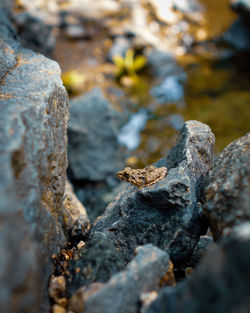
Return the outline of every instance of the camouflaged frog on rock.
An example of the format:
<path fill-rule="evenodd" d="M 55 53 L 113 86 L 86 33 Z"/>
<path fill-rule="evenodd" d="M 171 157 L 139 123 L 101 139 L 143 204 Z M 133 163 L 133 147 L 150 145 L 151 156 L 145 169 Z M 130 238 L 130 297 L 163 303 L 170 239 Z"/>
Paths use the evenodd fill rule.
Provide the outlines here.
<path fill-rule="evenodd" d="M 129 167 L 127 167 L 123 170 L 116 173 L 116 176 L 120 179 L 131 183 L 138 187 L 138 189 L 140 189 L 151 185 L 161 180 L 166 176 L 167 172 L 167 168 L 166 167 L 156 168 L 158 167 L 151 165 L 149 165 L 142 169 L 132 169 Z"/>

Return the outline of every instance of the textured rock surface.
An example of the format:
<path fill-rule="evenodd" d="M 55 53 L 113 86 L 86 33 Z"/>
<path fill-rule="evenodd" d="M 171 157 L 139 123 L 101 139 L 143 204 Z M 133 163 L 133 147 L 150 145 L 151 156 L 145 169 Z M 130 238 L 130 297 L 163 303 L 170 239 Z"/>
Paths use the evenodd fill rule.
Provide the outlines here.
<path fill-rule="evenodd" d="M 61 209 L 61 213 L 62 225 L 65 235 L 69 241 L 74 241 L 78 242 L 82 239 L 85 239 L 88 232 L 90 228 L 90 222 L 87 215 L 86 209 L 78 199 L 74 193 L 71 184 L 67 181 L 66 181 L 64 197 L 63 204 Z"/>
<path fill-rule="evenodd" d="M 234 226 L 250 219 L 250 205 L 249 207 L 250 191 L 249 187 L 250 183 L 250 132 L 227 146 L 219 156 L 209 174 L 205 188 L 205 198 L 204 213 L 208 219 L 215 240 L 217 240 L 224 234 L 228 233 Z"/>
<path fill-rule="evenodd" d="M 116 201 L 109 206 L 104 214 L 96 223 L 94 227 L 95 230 L 106 232 L 115 245 L 122 253 L 127 261 L 130 259 L 137 245 L 145 244 L 149 242 L 163 249 L 170 249 L 171 260 L 177 265 L 189 257 L 192 250 L 203 230 L 203 226 L 200 217 L 200 208 L 197 202 L 195 186 L 196 182 L 209 170 L 212 160 L 214 140 L 214 136 L 208 126 L 196 121 L 190 121 L 185 124 L 182 130 L 176 144 L 170 152 L 168 157 L 157 163 L 159 167 L 163 165 L 168 168 L 168 174 L 164 179 L 157 183 L 137 191 L 137 187 L 131 187 L 124 191 Z"/>
<path fill-rule="evenodd" d="M 209 249 L 210 249 L 211 245 L 215 245 L 213 240 L 212 237 L 206 236 L 201 236 L 193 251 L 191 256 L 187 264 L 185 264 L 186 267 L 190 267 L 192 268 L 197 266 L 200 262 L 203 257 L 203 255 L 204 257 Z"/>
<path fill-rule="evenodd" d="M 66 148 L 67 139 L 66 134 L 68 115 L 68 101 L 67 94 L 61 83 L 59 67 L 56 63 L 21 47 L 14 39 L 14 33 L 0 4 L 0 129 L 0 218 L 1 222 L 0 241 L 1 264 L 0 271 L 0 301 L 1 310 L 5 312 L 46 312 L 45 308 L 39 308 L 41 301 L 41 295 L 45 294 L 48 279 L 52 266 L 50 259 L 50 255 L 57 252 L 59 247 L 66 241 L 58 221 L 60 208 L 63 200 L 65 181 L 65 173 L 67 165 Z"/>
<path fill-rule="evenodd" d="M 86 294 L 86 292 L 90 287 L 84 287 L 77 291 L 77 293 L 70 299 L 69 309 L 76 313 L 86 312 L 87 313 L 99 313 L 103 312 L 116 313 L 134 313 L 138 312 L 138 307 L 139 297 L 141 293 L 159 289 L 159 282 L 167 271 L 169 262 L 169 258 L 168 254 L 149 244 L 141 247 L 138 247 L 136 251 L 137 253 L 133 260 L 127 266 L 125 270 L 115 275 L 105 284 L 102 285 L 98 284 L 98 289 Z"/>
<path fill-rule="evenodd" d="M 73 290 L 91 282 L 104 282 L 126 262 L 130 261 L 137 246 L 150 243 L 164 250 L 169 250 L 170 257 L 176 267 L 188 261 L 199 238 L 206 230 L 206 225 L 200 215 L 201 208 L 197 201 L 195 184 L 209 169 L 213 153 L 214 136 L 208 126 L 196 121 L 190 121 L 185 123 L 177 143 L 167 158 L 161 160 L 157 166 L 168 166 L 168 173 L 166 177 L 157 183 L 139 190 L 134 186 L 126 188 L 115 201 L 108 206 L 105 212 L 96 222 L 93 229 L 94 236 L 89 241 L 79 259 L 71 264 L 71 276 L 69 280 L 69 289 Z M 98 246 L 97 233 L 102 241 L 102 247 Z M 108 251 L 113 253 L 103 253 L 103 246 Z M 75 272 L 75 267 L 80 267 L 81 271 Z M 85 270 L 91 274 L 86 275 Z"/>
<path fill-rule="evenodd" d="M 102 283 L 108 281 L 112 275 L 124 269 L 125 267 L 125 263 L 121 254 L 114 246 L 105 233 L 95 232 L 92 237 L 83 248 L 81 248 L 70 263 L 68 269 L 67 269 L 70 273 L 69 277 L 67 277 L 67 292 L 70 297 L 76 290 L 82 286 L 89 284 L 93 282 L 98 282 Z"/>
<path fill-rule="evenodd" d="M 187 168 L 191 175 L 194 180 L 200 179 L 200 177 L 204 177 L 210 168 L 213 160 L 213 149 L 215 141 L 214 135 L 211 131 L 210 127 L 200 122 L 196 121 L 187 121 L 184 126 L 180 133 L 180 135 L 175 144 L 170 151 L 165 163 L 163 159 L 159 164 L 165 164 L 169 168 L 173 168 L 181 165 Z"/>
<path fill-rule="evenodd" d="M 121 165 L 120 160 L 119 146 L 117 139 L 117 129 L 114 120 L 115 112 L 111 107 L 110 103 L 105 100 L 100 89 L 96 88 L 87 94 L 73 101 L 70 106 L 70 117 L 68 134 L 69 138 L 69 150 L 68 154 L 69 158 L 69 166 L 72 172 L 74 179 L 81 180 L 98 181 L 105 180 L 107 176 L 113 174 L 117 168 Z"/>
<path fill-rule="evenodd" d="M 223 239 L 221 245 L 211 250 L 209 254 L 205 257 L 197 270 L 185 284 L 181 284 L 175 288 L 165 288 L 161 291 L 157 300 L 152 303 L 146 313 L 196 313 L 201 312 L 208 313 L 213 312 L 218 313 L 225 312 L 229 313 L 238 312 L 248 313 L 250 306 L 250 275 L 249 264 L 250 242 L 250 223 L 248 222 L 236 227 L 233 233 L 228 237 Z"/>

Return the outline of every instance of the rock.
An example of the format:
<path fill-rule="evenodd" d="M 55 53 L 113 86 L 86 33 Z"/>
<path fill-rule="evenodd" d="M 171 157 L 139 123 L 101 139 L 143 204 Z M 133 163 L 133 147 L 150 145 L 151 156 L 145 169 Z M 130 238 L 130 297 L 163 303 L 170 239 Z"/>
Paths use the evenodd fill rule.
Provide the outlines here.
<path fill-rule="evenodd" d="M 90 182 L 83 182 L 82 184 L 78 182 L 74 186 L 76 194 L 78 198 L 84 205 L 87 210 L 88 216 L 91 222 L 94 222 L 96 218 L 102 215 L 108 205 L 112 201 L 117 197 L 123 187 L 119 184 L 115 177 L 108 177 L 106 182 L 100 182 L 96 183 Z"/>
<path fill-rule="evenodd" d="M 146 55 L 148 63 L 149 66 L 152 72 L 155 76 L 166 77 L 170 75 L 171 75 L 182 72 L 182 69 L 177 65 L 176 60 L 176 59 L 173 54 L 154 49 L 149 49 L 151 50 L 146 51 Z"/>
<path fill-rule="evenodd" d="M 72 242 L 78 242 L 82 239 L 85 239 L 88 232 L 90 228 L 90 222 L 87 215 L 86 209 L 78 199 L 74 193 L 71 184 L 66 180 L 64 199 L 63 204 L 61 210 L 62 225 L 65 235 L 68 239 L 68 241 Z"/>
<path fill-rule="evenodd" d="M 140 313 L 145 313 L 150 305 L 158 296 L 158 292 L 154 291 L 149 292 L 143 293 L 142 293 L 140 297 L 140 303 L 141 307 L 140 309 Z"/>
<path fill-rule="evenodd" d="M 161 160 L 157 163 L 157 167 L 168 166 L 168 174 L 164 179 L 150 186 L 139 190 L 134 186 L 126 188 L 115 201 L 108 206 L 104 214 L 97 219 L 87 243 L 79 252 L 75 259 L 70 264 L 68 270 L 70 274 L 67 280 L 69 296 L 80 287 L 95 282 L 107 282 L 111 276 L 124 268 L 126 263 L 131 261 L 137 246 L 150 243 L 162 249 L 169 251 L 171 259 L 177 269 L 183 270 L 180 265 L 189 261 L 200 235 L 205 233 L 207 228 L 201 215 L 201 208 L 197 200 L 197 191 L 196 184 L 209 170 L 212 160 L 214 140 L 214 136 L 208 126 L 196 121 L 190 121 L 185 123 L 176 144 L 172 149 L 168 157 Z"/>
<path fill-rule="evenodd" d="M 210 172 L 205 185 L 204 214 L 208 220 L 215 240 L 219 239 L 224 235 L 228 234 L 235 226 L 245 221 L 250 220 L 250 214 L 249 199 L 250 193 L 249 189 L 250 179 L 250 132 L 244 136 L 238 139 L 226 147 L 219 156 Z"/>
<path fill-rule="evenodd" d="M 96 88 L 87 94 L 71 102 L 70 111 L 71 117 L 70 117 L 68 133 L 69 139 L 69 149 L 68 153 L 69 161 L 69 166 L 72 172 L 73 178 L 77 180 L 100 181 L 105 181 L 108 175 L 112 175 L 121 165 L 121 157 L 120 150 L 117 138 L 118 132 L 115 122 L 116 113 L 111 107 L 110 103 L 105 100 L 100 89 Z"/>
<path fill-rule="evenodd" d="M 42 53 L 49 56 L 55 46 L 58 34 L 59 34 L 59 29 L 54 26 L 49 24 L 43 19 L 33 15 L 28 12 L 23 12 L 15 15 L 13 12 L 12 16 L 18 33 L 19 39 L 23 46 L 27 48 L 31 49 L 37 52 Z"/>
<path fill-rule="evenodd" d="M 250 302 L 249 293 L 250 295 L 250 276 L 249 265 L 250 241 L 250 223 L 246 222 L 235 228 L 233 233 L 228 238 L 223 238 L 220 245 L 212 248 L 203 260 L 197 270 L 188 280 L 174 288 L 164 288 L 160 291 L 159 296 L 151 305 L 146 313 L 161 313 L 165 312 L 174 313 L 194 313 L 203 312 L 207 313 L 214 312 L 216 313 L 227 312 L 231 313 L 236 312 L 249 312 Z"/>
<path fill-rule="evenodd" d="M 67 161 L 66 149 L 67 145 L 68 98 L 60 78 L 60 70 L 58 64 L 40 55 L 21 47 L 15 40 L 15 34 L 12 26 L 7 19 L 7 15 L 0 3 L 0 75 L 0 169 L 1 173 L 0 182 L 0 217 L 1 221 L 0 240 L 1 265 L 0 272 L 0 303 L 1 310 L 7 313 L 12 312 L 44 312 L 48 311 L 47 287 L 48 279 L 52 269 L 51 255 L 58 252 L 60 248 L 66 241 L 59 220 L 60 211 L 63 199 Z M 42 297 L 47 300 L 42 301 Z"/>
<path fill-rule="evenodd" d="M 190 172 L 194 180 L 197 181 L 202 177 L 205 177 L 211 166 L 213 161 L 213 149 L 215 141 L 215 138 L 209 126 L 200 122 L 196 121 L 187 121 L 184 125 L 176 142 L 170 151 L 167 157 L 166 161 L 162 160 L 158 163 L 159 166 L 165 164 L 169 168 L 174 168 L 181 164 Z"/>
<path fill-rule="evenodd" d="M 108 281 L 111 276 L 125 268 L 125 263 L 120 252 L 116 249 L 112 242 L 109 239 L 106 234 L 99 232 L 95 232 L 92 237 L 88 240 L 86 245 L 82 247 L 74 257 L 74 260 L 71 261 L 67 269 L 70 274 L 68 275 L 67 280 L 67 292 L 69 297 L 78 290 L 77 289 L 81 287 L 89 284 L 94 282 L 98 282 L 103 283 Z"/>
<path fill-rule="evenodd" d="M 231 8 L 239 14 L 246 22 L 250 22 L 250 0 L 231 0 L 230 2 Z"/>
<path fill-rule="evenodd" d="M 86 313 L 99 313 L 103 312 L 116 313 L 134 313 L 138 312 L 138 302 L 141 293 L 159 289 L 159 282 L 166 272 L 168 268 L 169 259 L 168 254 L 149 244 L 141 247 L 138 247 L 136 251 L 136 255 L 131 262 L 127 266 L 125 270 L 115 275 L 105 284 L 93 284 L 93 286 L 84 287 L 77 291 L 70 300 L 68 309 L 76 313 L 80 313 L 84 311 Z"/>
<path fill-rule="evenodd" d="M 67 313 L 66 309 L 65 308 L 60 306 L 56 304 L 52 305 L 52 313 Z"/>
<path fill-rule="evenodd" d="M 64 296 L 66 289 L 66 281 L 64 276 L 56 276 L 52 275 L 51 279 L 50 277 L 49 290 L 49 295 L 52 300 L 54 300 L 55 303 L 58 303 L 58 299 L 59 301 Z"/>
<path fill-rule="evenodd" d="M 235 21 L 229 29 L 223 36 L 223 39 L 231 45 L 236 49 L 242 51 L 246 50 L 249 51 L 250 49 L 250 1 L 248 0 L 231 0 L 230 2 L 231 8 L 239 14 L 239 18 Z"/>
<path fill-rule="evenodd" d="M 232 25 L 229 30 L 224 33 L 223 35 L 223 39 L 233 47 L 238 50 L 241 51 L 245 51 L 243 50 L 249 51 L 250 49 L 250 29 L 249 25 L 247 25 L 245 21 L 241 19 L 237 19 Z"/>
<path fill-rule="evenodd" d="M 93 283 L 89 285 L 82 287 L 71 297 L 69 307 L 70 310 L 74 310 L 73 312 L 77 313 L 78 312 L 83 312 L 84 309 L 85 311 L 85 304 L 89 297 L 99 291 L 104 285 L 103 283 Z"/>
<path fill-rule="evenodd" d="M 206 236 L 201 236 L 193 251 L 191 256 L 190 259 L 187 264 L 183 264 L 184 267 L 187 268 L 193 268 L 197 266 L 201 261 L 201 260 L 206 254 L 209 249 L 210 249 L 211 245 L 214 245 L 214 241 L 213 241 L 212 237 Z"/>
<path fill-rule="evenodd" d="M 195 184 L 201 176 L 206 174 L 210 167 L 212 160 L 214 137 L 209 127 L 201 123 L 194 121 L 190 121 L 185 123 L 176 144 L 172 149 L 168 157 L 156 165 L 160 167 L 165 165 L 168 169 L 168 173 L 166 177 L 157 183 L 137 191 L 137 187 L 131 187 L 126 189 L 115 202 L 111 203 L 104 213 L 96 222 L 94 226 L 94 231 L 105 232 L 110 239 L 121 252 L 127 262 L 130 260 L 137 245 L 151 243 L 162 249 L 169 249 L 170 256 L 175 265 L 182 263 L 189 258 L 190 254 L 200 235 L 206 229 L 203 229 L 203 223 L 200 218 L 200 207 L 197 202 Z"/>

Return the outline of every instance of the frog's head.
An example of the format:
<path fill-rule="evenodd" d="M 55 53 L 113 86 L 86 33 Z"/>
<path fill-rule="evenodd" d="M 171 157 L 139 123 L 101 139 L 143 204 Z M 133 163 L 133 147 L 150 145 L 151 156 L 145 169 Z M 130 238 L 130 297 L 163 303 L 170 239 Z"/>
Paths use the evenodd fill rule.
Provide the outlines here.
<path fill-rule="evenodd" d="M 127 181 L 130 176 L 131 172 L 131 168 L 130 167 L 126 167 L 125 169 L 124 167 L 124 170 L 117 172 L 116 175 L 119 179 Z"/>

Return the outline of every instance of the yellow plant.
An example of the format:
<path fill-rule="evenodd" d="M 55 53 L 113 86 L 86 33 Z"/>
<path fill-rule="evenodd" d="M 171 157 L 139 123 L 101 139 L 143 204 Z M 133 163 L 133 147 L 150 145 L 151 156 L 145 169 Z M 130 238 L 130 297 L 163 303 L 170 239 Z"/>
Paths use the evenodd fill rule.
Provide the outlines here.
<path fill-rule="evenodd" d="M 141 69 L 146 65 L 147 61 L 146 57 L 142 55 L 138 55 L 136 56 L 135 57 L 134 52 L 131 48 L 126 51 L 125 57 L 123 57 L 119 55 L 117 55 L 113 57 L 113 61 L 116 66 L 116 77 L 120 78 L 121 76 L 126 75 L 130 78 L 132 79 L 136 79 L 137 77 L 137 72 Z"/>

